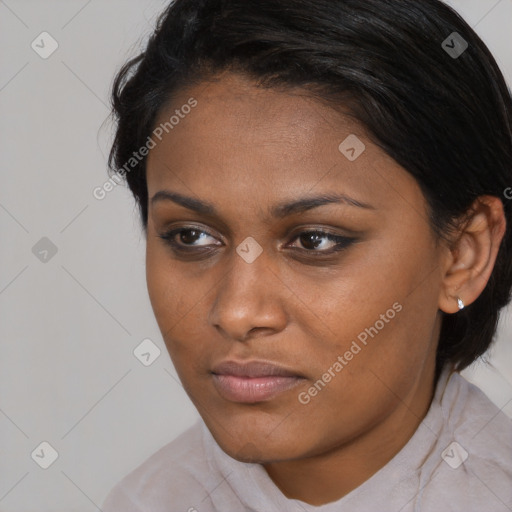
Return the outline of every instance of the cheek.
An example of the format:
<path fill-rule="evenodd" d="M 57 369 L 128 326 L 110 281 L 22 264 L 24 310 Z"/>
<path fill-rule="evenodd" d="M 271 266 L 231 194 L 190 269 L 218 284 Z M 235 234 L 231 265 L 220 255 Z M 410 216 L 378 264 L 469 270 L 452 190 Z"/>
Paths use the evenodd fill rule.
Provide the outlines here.
<path fill-rule="evenodd" d="M 342 372 L 350 382 L 366 385 L 375 380 L 375 373 L 385 379 L 400 381 L 422 361 L 431 349 L 432 332 L 437 311 L 436 305 L 439 283 L 435 271 L 435 254 L 427 238 L 417 241 L 412 250 L 410 246 L 391 240 L 372 249 L 368 246 L 361 253 L 364 257 L 351 260 L 331 279 L 316 283 L 308 282 L 307 293 L 302 292 L 302 312 L 293 315 L 301 324 L 302 331 L 307 332 L 309 340 L 307 354 L 308 360 L 316 362 L 315 368 L 317 372 L 327 372 L 336 362 L 339 355 L 348 361 Z M 396 378 L 391 375 L 396 371 L 401 372 Z"/>
<path fill-rule="evenodd" d="M 187 296 L 190 296 L 191 290 L 183 285 L 181 275 L 176 266 L 176 263 L 159 247 L 157 242 L 152 242 L 148 241 L 146 251 L 146 277 L 148 293 L 154 313 L 156 319 L 165 340 L 180 320 L 186 317 L 187 309 Z"/>
<path fill-rule="evenodd" d="M 403 270 L 397 263 L 398 258 L 374 244 L 369 243 L 341 263 L 332 273 L 321 276 L 312 274 L 306 277 L 295 274 L 288 277 L 287 286 L 298 300 L 289 301 L 289 307 L 296 303 L 297 310 L 291 316 L 301 324 L 304 332 L 311 331 L 310 340 L 316 340 L 323 345 L 327 353 L 334 351 L 338 352 L 348 350 L 351 340 L 356 339 L 357 335 L 375 323 L 403 295 L 402 290 L 407 290 L 407 282 Z M 316 354 L 317 359 L 325 351 L 321 351 Z M 393 309 L 388 316 L 393 316 Z"/>
<path fill-rule="evenodd" d="M 146 252 L 146 278 L 149 297 L 155 317 L 170 356 L 177 370 L 184 366 L 190 369 L 202 360 L 206 351 L 204 345 L 208 343 L 204 331 L 205 319 L 208 315 L 207 302 L 210 296 L 211 285 L 207 279 L 194 279 L 184 271 L 183 264 L 169 257 L 165 247 L 161 248 L 158 243 L 148 241 Z"/>

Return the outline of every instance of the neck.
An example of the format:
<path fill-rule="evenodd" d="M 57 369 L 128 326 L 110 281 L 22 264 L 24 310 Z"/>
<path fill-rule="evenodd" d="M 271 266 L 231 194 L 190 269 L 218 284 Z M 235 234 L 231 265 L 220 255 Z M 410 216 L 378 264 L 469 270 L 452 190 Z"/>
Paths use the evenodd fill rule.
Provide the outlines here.
<path fill-rule="evenodd" d="M 427 413 L 433 397 L 435 386 L 435 362 L 424 368 L 407 396 L 397 401 L 397 405 L 387 417 L 354 439 L 325 453 L 297 460 L 270 463 L 263 466 L 276 485 L 287 498 L 300 500 L 314 506 L 318 506 L 338 500 L 362 484 L 392 459 L 405 445 L 412 436 Z"/>

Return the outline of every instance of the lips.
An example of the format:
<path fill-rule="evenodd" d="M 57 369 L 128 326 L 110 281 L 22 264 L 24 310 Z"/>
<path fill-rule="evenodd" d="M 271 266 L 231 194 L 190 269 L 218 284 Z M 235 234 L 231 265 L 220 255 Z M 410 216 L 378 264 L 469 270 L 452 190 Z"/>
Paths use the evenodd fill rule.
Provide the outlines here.
<path fill-rule="evenodd" d="M 212 372 L 214 385 L 219 394 L 228 401 L 243 403 L 255 403 L 269 400 L 299 385 L 305 378 L 297 372 L 272 363 L 261 361 L 254 361 L 246 363 L 240 363 L 233 361 L 225 361 L 213 368 Z"/>

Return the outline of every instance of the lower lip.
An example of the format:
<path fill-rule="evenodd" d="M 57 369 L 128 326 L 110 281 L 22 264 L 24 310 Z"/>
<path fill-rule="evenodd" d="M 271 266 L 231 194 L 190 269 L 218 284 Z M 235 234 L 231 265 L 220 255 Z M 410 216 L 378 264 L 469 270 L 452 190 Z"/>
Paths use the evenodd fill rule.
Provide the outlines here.
<path fill-rule="evenodd" d="M 217 390 L 222 397 L 230 401 L 244 403 L 256 403 L 262 401 L 268 400 L 283 392 L 287 391 L 295 387 L 305 379 L 298 377 L 272 376 L 251 378 L 229 375 L 222 375 L 214 374 L 212 379 Z"/>

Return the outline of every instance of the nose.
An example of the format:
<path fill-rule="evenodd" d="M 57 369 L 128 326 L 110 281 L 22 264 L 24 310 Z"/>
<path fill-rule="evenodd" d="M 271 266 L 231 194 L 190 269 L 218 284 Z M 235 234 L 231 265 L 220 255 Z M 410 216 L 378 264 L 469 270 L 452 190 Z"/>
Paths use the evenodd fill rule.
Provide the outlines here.
<path fill-rule="evenodd" d="M 277 275 L 277 270 L 270 262 L 264 251 L 254 262 L 248 263 L 235 252 L 231 258 L 229 270 L 217 287 L 215 299 L 212 305 L 209 317 L 210 322 L 225 338 L 240 341 L 245 341 L 250 337 L 280 332 L 285 328 L 288 320 L 285 305 L 285 301 L 290 292 L 284 283 Z"/>

